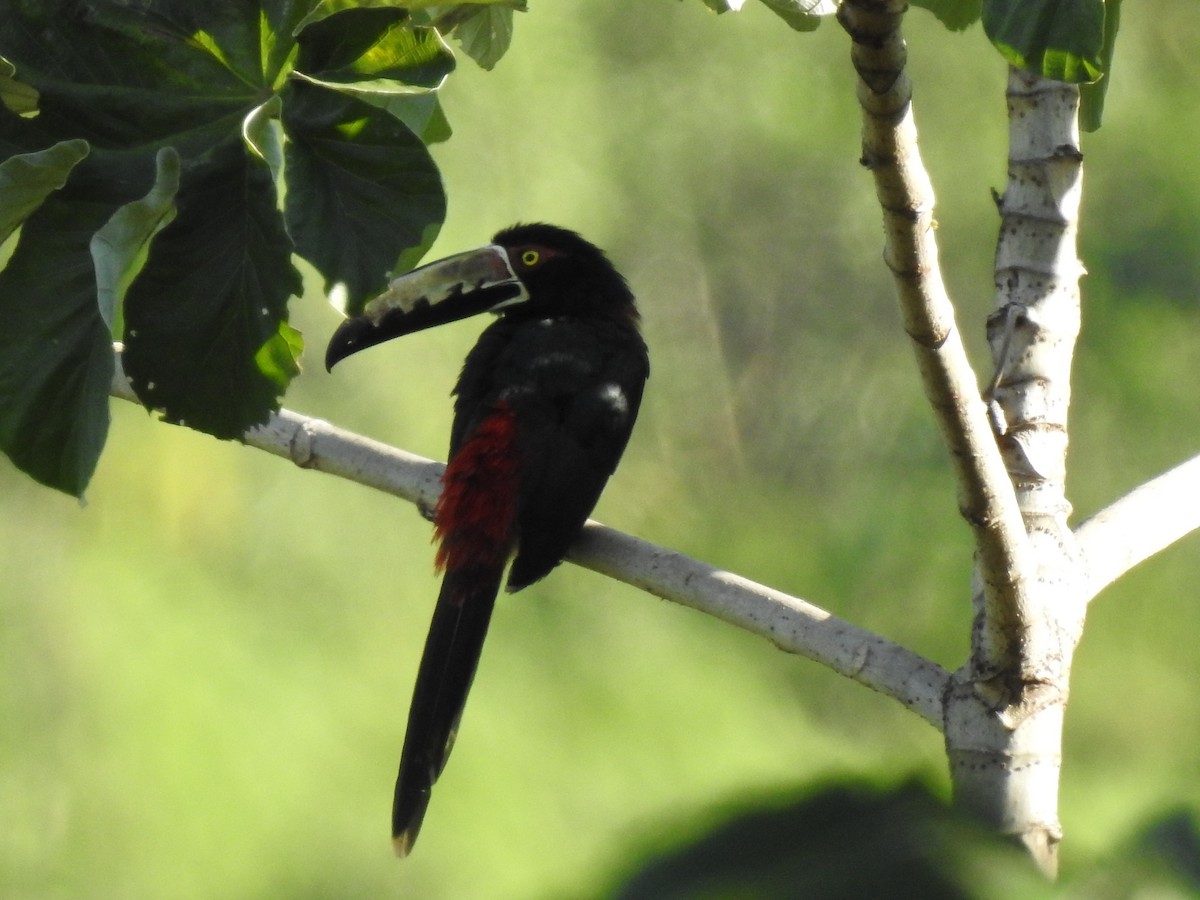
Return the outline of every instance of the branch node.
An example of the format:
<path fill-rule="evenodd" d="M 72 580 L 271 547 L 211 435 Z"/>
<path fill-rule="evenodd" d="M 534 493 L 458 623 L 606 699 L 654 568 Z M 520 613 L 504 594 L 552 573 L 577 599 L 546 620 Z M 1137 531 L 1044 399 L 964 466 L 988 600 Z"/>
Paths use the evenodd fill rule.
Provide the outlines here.
<path fill-rule="evenodd" d="M 302 422 L 294 431 L 289 442 L 289 457 L 294 464 L 301 468 L 311 468 L 316 464 L 314 446 L 319 428 L 327 424 L 321 420 L 315 419 Z"/>

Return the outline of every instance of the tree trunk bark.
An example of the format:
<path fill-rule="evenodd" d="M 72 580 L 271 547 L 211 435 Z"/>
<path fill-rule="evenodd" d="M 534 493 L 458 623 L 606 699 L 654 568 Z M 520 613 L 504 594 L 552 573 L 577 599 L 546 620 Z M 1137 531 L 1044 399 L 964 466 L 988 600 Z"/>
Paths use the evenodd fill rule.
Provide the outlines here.
<path fill-rule="evenodd" d="M 985 392 L 992 424 L 1023 519 L 1036 569 L 1024 609 L 1000 608 L 977 590 L 971 660 L 953 676 L 946 703 L 946 746 L 957 801 L 978 812 L 1002 832 L 1017 836 L 1047 874 L 1055 874 L 1061 832 L 1057 808 L 1063 722 L 1073 654 L 1081 635 L 1088 596 L 1083 564 L 1067 521 L 1071 508 L 1065 494 L 1070 367 L 1080 323 L 1079 279 L 1083 272 L 1075 250 L 1082 174 L 1078 126 L 1078 88 L 1011 69 L 1008 90 L 1010 144 L 1007 186 L 996 202 L 1002 217 L 995 264 L 997 308 L 987 324 L 995 372 Z"/>
<path fill-rule="evenodd" d="M 998 204 L 1002 220 L 996 258 L 997 311 L 987 323 L 995 372 L 982 394 L 966 358 L 937 262 L 932 191 L 918 151 L 901 25 L 907 5 L 899 0 L 846 0 L 839 9 L 838 20 L 850 36 L 863 116 L 863 163 L 873 174 L 884 220 L 885 260 L 892 273 L 906 329 L 916 352 L 923 385 L 945 439 L 958 481 L 960 510 L 976 537 L 974 617 L 970 659 L 949 681 L 943 702 L 943 725 L 956 802 L 978 813 L 998 831 L 1018 837 L 1047 875 L 1055 875 L 1061 831 L 1057 814 L 1062 728 L 1072 657 L 1081 632 L 1086 605 L 1084 569 L 1069 526 L 1065 484 L 1070 365 L 1079 324 L 1079 263 L 1075 249 L 1081 180 L 1077 89 L 1012 70 L 1008 90 L 1010 144 L 1008 185 Z"/>

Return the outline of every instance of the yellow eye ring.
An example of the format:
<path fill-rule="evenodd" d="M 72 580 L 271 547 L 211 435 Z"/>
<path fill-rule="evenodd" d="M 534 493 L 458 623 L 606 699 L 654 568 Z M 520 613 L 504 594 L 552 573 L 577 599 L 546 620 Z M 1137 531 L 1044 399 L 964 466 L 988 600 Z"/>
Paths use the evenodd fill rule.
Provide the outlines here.
<path fill-rule="evenodd" d="M 522 264 L 528 267 L 532 267 L 538 263 L 540 259 L 540 255 L 538 251 L 531 249 L 529 249 L 522 252 L 521 257 L 520 256 Z"/>

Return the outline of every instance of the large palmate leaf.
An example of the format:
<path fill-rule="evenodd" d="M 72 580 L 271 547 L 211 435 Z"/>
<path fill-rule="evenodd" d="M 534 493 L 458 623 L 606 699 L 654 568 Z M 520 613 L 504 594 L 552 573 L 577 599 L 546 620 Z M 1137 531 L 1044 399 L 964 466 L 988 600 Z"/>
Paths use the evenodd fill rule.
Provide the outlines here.
<path fill-rule="evenodd" d="M 20 238 L 6 267 L 0 273 L 0 446 L 18 466 L 38 481 L 81 496 L 98 460 L 108 430 L 107 396 L 114 368 L 110 334 L 97 306 L 90 242 L 96 230 L 103 226 L 112 208 L 124 199 L 91 158 L 75 166 L 62 189 L 49 195 L 22 224 Z M 144 190 L 133 171 L 125 170 L 125 191 Z"/>
<path fill-rule="evenodd" d="M 438 172 L 424 144 L 403 123 L 360 101 L 314 85 L 295 84 L 285 101 L 284 126 L 288 137 L 285 168 L 288 188 L 287 222 L 300 253 L 326 275 L 328 288 L 334 281 L 345 286 L 347 311 L 358 311 L 367 300 L 382 289 L 390 272 L 411 268 L 430 246 L 445 215 L 445 198 Z"/>
<path fill-rule="evenodd" d="M 236 145 L 210 159 L 182 185 L 176 199 L 177 215 L 154 239 L 145 265 L 125 297 L 125 369 L 136 392 L 149 407 L 162 410 L 167 421 L 189 425 L 227 439 L 239 436 L 248 426 L 265 420 L 281 392 L 278 362 L 264 370 L 257 359 L 264 347 L 278 341 L 286 323 L 288 298 L 301 290 L 300 277 L 291 262 L 291 242 L 284 230 L 269 169 Z"/>
<path fill-rule="evenodd" d="M 344 285 L 353 304 L 381 285 L 389 271 L 413 265 L 435 236 L 445 214 L 445 196 L 425 143 L 450 135 L 436 92 L 455 62 L 442 36 L 502 9 L 502 21 L 522 4 L 401 4 L 379 0 L 217 0 L 201 4 L 185 0 L 17 0 L 0 17 L 0 238 L 22 228 L 0 284 L 0 447 L 34 477 L 76 494 L 83 490 L 103 444 L 108 422 L 104 394 L 113 372 L 111 342 L 122 341 L 133 386 L 144 403 L 169 420 L 232 438 L 270 414 L 298 370 L 301 337 L 287 325 L 287 303 L 301 288 L 290 258 L 294 250 L 314 263 L 328 285 Z M 286 212 L 276 180 L 287 169 Z"/>
<path fill-rule="evenodd" d="M 85 206 L 55 196 L 48 199 L 23 225 L 20 241 L 0 278 L 0 446 L 20 468 L 40 482 L 81 497 L 94 470 L 105 441 L 109 424 L 108 395 L 114 370 L 111 336 L 97 310 L 89 247 L 92 232 L 104 223 L 106 208 Z"/>

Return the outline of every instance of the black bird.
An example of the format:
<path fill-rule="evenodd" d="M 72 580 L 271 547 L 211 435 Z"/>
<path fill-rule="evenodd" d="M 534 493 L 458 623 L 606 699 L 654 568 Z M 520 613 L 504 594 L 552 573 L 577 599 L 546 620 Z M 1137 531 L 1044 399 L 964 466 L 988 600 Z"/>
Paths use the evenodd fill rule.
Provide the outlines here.
<path fill-rule="evenodd" d="M 496 234 L 491 245 L 426 265 L 390 282 L 389 289 L 337 329 L 327 350 L 326 368 L 361 349 L 401 335 L 487 311 L 499 314 L 469 353 L 455 387 L 454 418 L 442 493 L 434 511 L 435 534 L 440 541 L 435 564 L 445 572 L 415 686 L 394 797 L 393 840 L 397 855 L 408 855 L 417 836 L 434 784 L 447 762 L 477 664 L 505 567 L 514 554 L 506 587 L 512 593 L 547 575 L 561 561 L 593 509 L 630 436 L 650 367 L 633 295 L 604 253 L 574 232 L 541 223 L 513 226 Z"/>

